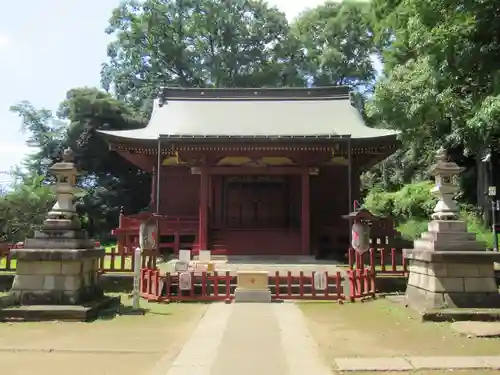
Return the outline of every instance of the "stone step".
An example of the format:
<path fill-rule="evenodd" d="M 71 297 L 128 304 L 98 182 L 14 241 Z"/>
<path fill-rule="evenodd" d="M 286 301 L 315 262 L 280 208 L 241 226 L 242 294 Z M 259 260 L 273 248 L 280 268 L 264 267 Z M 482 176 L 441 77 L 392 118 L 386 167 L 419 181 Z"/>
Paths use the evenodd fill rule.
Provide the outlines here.
<path fill-rule="evenodd" d="M 456 242 L 460 241 L 467 242 L 472 242 L 476 241 L 476 234 L 467 232 L 425 232 L 421 234 L 421 238 L 429 241 L 444 242 L 454 241 Z"/>

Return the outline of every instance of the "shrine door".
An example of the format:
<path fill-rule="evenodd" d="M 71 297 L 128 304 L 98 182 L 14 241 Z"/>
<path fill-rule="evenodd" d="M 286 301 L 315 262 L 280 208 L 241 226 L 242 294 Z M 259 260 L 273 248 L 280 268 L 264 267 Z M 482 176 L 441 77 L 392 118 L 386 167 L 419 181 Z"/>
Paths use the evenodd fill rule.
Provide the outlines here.
<path fill-rule="evenodd" d="M 261 182 L 244 181 L 242 182 L 232 181 L 227 183 L 226 188 L 226 208 L 225 212 L 226 222 L 226 227 L 236 229 L 275 229 L 287 227 L 288 208 L 287 201 L 287 184 L 283 181 L 271 181 Z"/>

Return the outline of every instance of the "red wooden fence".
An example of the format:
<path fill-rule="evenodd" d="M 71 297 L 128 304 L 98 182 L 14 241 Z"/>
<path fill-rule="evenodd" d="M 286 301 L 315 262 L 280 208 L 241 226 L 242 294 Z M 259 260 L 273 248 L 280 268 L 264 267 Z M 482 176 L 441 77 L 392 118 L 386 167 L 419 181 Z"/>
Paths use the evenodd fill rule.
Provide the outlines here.
<path fill-rule="evenodd" d="M 288 271 L 284 276 L 277 271 L 274 276 L 269 277 L 269 285 L 273 300 L 328 300 L 341 302 L 348 300 L 352 302 L 369 298 L 375 298 L 375 274 L 369 269 L 359 270 L 347 271 L 347 277 L 345 281 L 340 272 L 330 275 L 326 274 L 327 283 L 325 290 L 317 290 L 314 284 L 314 273 L 306 276 L 302 271 L 297 276 Z M 150 301 L 161 302 L 188 301 L 232 301 L 237 279 L 228 272 L 221 274 L 216 273 L 212 274 L 191 272 L 191 283 L 189 289 L 183 291 L 179 289 L 179 275 L 167 273 L 163 276 L 158 269 L 142 269 L 140 280 L 140 293 L 142 297 Z M 349 295 L 345 295 L 343 281 L 349 282 Z"/>
<path fill-rule="evenodd" d="M 360 269 L 367 267 L 374 273 L 378 275 L 390 275 L 405 276 L 408 272 L 406 260 L 403 255 L 402 249 L 390 248 L 392 249 L 382 248 L 372 248 L 367 252 L 363 254 L 360 254 L 350 247 L 348 255 L 349 270 Z"/>

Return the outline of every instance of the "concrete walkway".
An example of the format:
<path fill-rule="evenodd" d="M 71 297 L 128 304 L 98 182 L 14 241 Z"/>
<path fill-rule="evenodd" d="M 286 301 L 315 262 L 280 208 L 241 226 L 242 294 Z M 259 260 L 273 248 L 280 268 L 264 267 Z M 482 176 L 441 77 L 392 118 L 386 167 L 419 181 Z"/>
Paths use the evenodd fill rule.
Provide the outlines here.
<path fill-rule="evenodd" d="M 156 365 L 152 375 L 235 375 L 302 375 L 307 371 L 313 371 L 315 375 L 331 375 L 330 368 L 320 360 L 315 342 L 308 333 L 302 313 L 296 305 L 291 303 L 275 304 L 229 304 L 216 303 L 211 305 L 195 331 L 169 369 L 161 359 Z"/>
<path fill-rule="evenodd" d="M 332 375 L 335 369 L 342 371 L 409 371 L 418 369 L 435 370 L 482 369 L 500 369 L 500 357 L 401 357 L 379 358 L 336 358 L 332 364 L 326 364 L 320 358 L 318 349 L 306 326 L 305 318 L 299 308 L 294 303 L 270 304 L 230 304 L 214 303 L 209 308 L 190 338 L 171 366 L 167 366 L 167 359 L 158 361 L 151 375 L 302 375 L 306 374 L 323 375 Z"/>

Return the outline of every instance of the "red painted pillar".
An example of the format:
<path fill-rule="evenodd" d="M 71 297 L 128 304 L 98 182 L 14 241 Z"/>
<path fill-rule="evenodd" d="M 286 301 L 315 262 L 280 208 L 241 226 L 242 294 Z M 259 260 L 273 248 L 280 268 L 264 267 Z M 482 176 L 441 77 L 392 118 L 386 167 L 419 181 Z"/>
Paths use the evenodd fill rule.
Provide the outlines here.
<path fill-rule="evenodd" d="M 200 250 L 206 250 L 208 245 L 208 215 L 209 181 L 209 176 L 205 168 L 201 168 L 200 181 L 200 191 L 199 214 L 199 242 Z"/>
<path fill-rule="evenodd" d="M 152 175 L 151 184 L 152 185 L 151 190 L 151 195 L 150 199 L 151 203 L 151 209 L 153 213 L 156 209 L 156 195 L 157 197 L 156 190 L 157 185 L 156 178 L 156 169 L 153 165 L 152 171 Z"/>
<path fill-rule="evenodd" d="M 302 174 L 301 179 L 301 232 L 301 253 L 304 255 L 309 255 L 310 251 L 310 179 L 309 170 L 307 167 Z"/>

